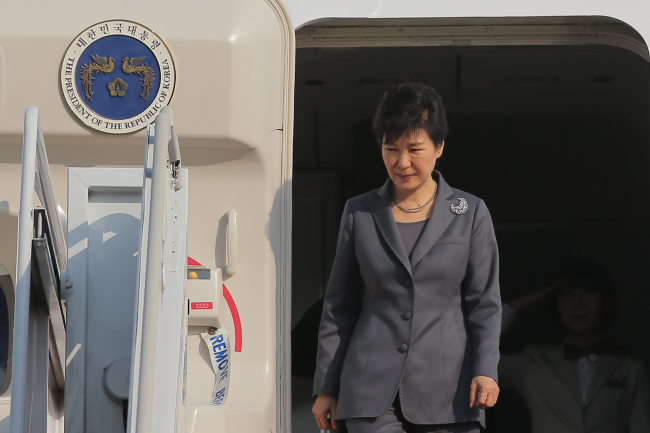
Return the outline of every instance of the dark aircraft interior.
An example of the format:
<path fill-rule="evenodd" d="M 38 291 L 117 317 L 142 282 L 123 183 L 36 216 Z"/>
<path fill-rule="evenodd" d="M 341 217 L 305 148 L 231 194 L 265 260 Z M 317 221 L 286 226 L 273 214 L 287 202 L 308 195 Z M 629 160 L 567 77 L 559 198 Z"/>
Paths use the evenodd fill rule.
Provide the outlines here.
<path fill-rule="evenodd" d="M 371 119 L 386 88 L 407 81 L 427 83 L 439 91 L 446 108 L 450 130 L 437 168 L 451 186 L 483 198 L 492 214 L 500 253 L 500 279 L 502 300 L 506 303 L 552 283 L 557 268 L 574 256 L 596 260 L 607 270 L 616 288 L 617 312 L 611 334 L 631 356 L 650 363 L 650 342 L 646 330 L 650 328 L 650 280 L 645 270 L 650 260 L 650 82 L 648 59 L 625 48 L 608 45 L 568 45 L 344 47 L 298 48 L 296 58 L 293 201 L 292 326 L 310 320 L 314 329 L 335 251 L 340 217 L 345 200 L 381 186 L 387 178 L 379 147 L 372 134 Z M 312 398 L 309 371 L 314 361 L 305 360 L 314 349 L 315 340 L 305 341 L 305 332 L 294 332 L 293 432 L 318 432 L 311 413 Z M 562 338 L 550 322 L 543 304 L 522 313 L 502 337 L 501 350 L 504 354 L 520 352 L 526 345 L 558 342 Z M 532 431 L 525 401 L 503 392 L 498 405 L 487 412 L 488 432 L 506 433 Z"/>

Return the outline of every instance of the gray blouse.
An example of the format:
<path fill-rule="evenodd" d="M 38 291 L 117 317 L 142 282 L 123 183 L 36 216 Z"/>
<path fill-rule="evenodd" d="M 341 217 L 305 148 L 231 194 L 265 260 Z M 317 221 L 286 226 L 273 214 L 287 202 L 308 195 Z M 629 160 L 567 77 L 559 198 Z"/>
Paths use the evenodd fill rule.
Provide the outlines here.
<path fill-rule="evenodd" d="M 408 256 L 410 257 L 413 249 L 417 242 L 428 220 L 428 219 L 415 222 L 397 222 L 397 228 Z"/>

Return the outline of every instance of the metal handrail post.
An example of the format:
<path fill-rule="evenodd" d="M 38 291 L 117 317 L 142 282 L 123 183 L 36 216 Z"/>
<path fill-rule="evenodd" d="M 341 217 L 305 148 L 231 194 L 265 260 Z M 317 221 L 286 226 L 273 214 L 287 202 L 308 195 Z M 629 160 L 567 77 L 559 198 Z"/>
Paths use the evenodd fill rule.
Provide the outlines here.
<path fill-rule="evenodd" d="M 174 190 L 177 191 L 183 187 L 183 183 L 181 166 L 182 164 L 181 159 L 181 155 L 177 132 L 175 126 L 173 111 L 171 107 L 166 106 L 162 108 L 161 113 L 167 114 L 170 122 L 170 139 L 168 145 L 169 161 L 174 177 Z"/>
<path fill-rule="evenodd" d="M 138 390 L 136 413 L 136 433 L 151 433 L 152 425 L 155 375 L 156 331 L 158 324 L 158 316 L 162 286 L 163 236 L 166 191 L 168 146 L 171 136 L 170 116 L 166 113 L 161 113 L 156 117 L 155 128 L 155 134 L 149 224 L 149 234 L 147 244 L 147 255 L 146 262 L 142 335 L 141 344 L 141 355 Z"/>
<path fill-rule="evenodd" d="M 31 271 L 31 248 L 19 250 L 17 260 L 15 298 L 13 354 L 12 379 L 12 399 L 10 413 L 10 433 L 24 433 L 28 353 L 28 336 Z M 21 197 L 18 226 L 18 243 L 24 245 L 31 245 L 33 237 L 33 223 L 32 214 L 34 203 L 34 193 L 37 141 L 40 130 L 39 114 L 37 107 L 29 107 L 25 114 L 23 143 Z"/>
<path fill-rule="evenodd" d="M 36 141 L 36 167 L 38 171 L 39 181 L 41 187 L 39 197 L 41 203 L 46 210 L 52 231 L 52 241 L 56 247 L 55 250 L 56 259 L 60 270 L 67 270 L 67 242 L 61 219 L 61 215 L 62 211 L 55 197 L 51 177 L 45 144 L 39 119 Z"/>

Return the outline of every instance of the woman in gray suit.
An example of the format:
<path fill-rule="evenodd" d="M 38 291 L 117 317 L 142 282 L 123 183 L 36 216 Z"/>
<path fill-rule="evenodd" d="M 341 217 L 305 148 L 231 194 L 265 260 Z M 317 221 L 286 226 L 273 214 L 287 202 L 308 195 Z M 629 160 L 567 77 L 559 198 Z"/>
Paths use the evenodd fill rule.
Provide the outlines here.
<path fill-rule="evenodd" d="M 501 319 L 497 246 L 490 215 L 483 201 L 465 192 L 451 188 L 434 168 L 444 149 L 444 141 L 448 130 L 445 112 L 439 95 L 429 86 L 407 83 L 387 90 L 372 123 L 389 177 L 383 187 L 349 200 L 343 214 L 335 259 L 325 297 L 320 329 L 314 392 L 317 398 L 313 411 L 321 429 L 337 430 L 336 420 L 345 419 L 349 433 L 378 432 L 478 432 L 484 420 L 483 409 L 494 405 L 498 396 L 497 373 Z"/>

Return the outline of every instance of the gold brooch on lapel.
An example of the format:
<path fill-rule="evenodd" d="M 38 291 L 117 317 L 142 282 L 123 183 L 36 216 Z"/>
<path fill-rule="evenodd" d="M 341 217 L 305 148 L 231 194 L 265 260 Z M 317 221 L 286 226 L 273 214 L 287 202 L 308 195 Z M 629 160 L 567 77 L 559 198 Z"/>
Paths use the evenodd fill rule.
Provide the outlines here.
<path fill-rule="evenodd" d="M 466 199 L 461 197 L 457 200 L 459 200 L 459 204 L 457 205 L 452 204 L 451 203 L 450 208 L 452 212 L 458 215 L 461 215 L 466 213 L 468 209 L 468 203 Z"/>

